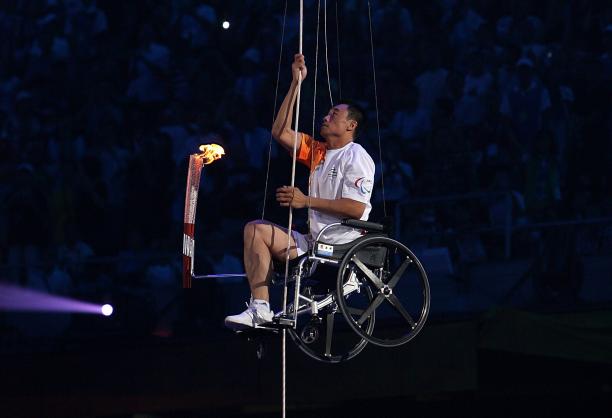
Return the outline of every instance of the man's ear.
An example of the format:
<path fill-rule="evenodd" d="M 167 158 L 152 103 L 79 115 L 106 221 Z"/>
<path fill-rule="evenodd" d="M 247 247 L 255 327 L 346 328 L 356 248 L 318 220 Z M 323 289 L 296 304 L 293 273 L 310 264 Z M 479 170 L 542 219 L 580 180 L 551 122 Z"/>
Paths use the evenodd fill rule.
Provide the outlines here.
<path fill-rule="evenodd" d="M 356 128 L 358 124 L 355 120 L 349 120 L 347 126 L 347 130 L 350 131 L 354 131 Z"/>

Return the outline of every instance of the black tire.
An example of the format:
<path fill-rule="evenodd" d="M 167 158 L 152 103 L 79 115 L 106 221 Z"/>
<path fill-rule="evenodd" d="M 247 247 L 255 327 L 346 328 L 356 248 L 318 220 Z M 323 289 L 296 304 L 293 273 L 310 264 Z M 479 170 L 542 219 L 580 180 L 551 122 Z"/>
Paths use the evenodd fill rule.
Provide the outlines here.
<path fill-rule="evenodd" d="M 426 272 L 417 257 L 404 245 L 390 238 L 378 236 L 364 239 L 346 253 L 339 267 L 337 279 L 337 292 L 342 288 L 350 272 L 355 272 L 362 285 L 369 288 L 374 297 L 367 309 L 363 310 L 360 316 L 356 318 L 354 307 L 343 298 L 338 300 L 338 305 L 348 324 L 358 335 L 375 345 L 386 347 L 394 347 L 407 343 L 417 335 L 425 324 L 430 308 L 430 289 Z M 374 330 L 365 329 L 363 325 L 367 323 L 369 316 L 376 314 L 378 325 Z M 396 293 L 401 289 L 407 293 L 401 297 Z"/>

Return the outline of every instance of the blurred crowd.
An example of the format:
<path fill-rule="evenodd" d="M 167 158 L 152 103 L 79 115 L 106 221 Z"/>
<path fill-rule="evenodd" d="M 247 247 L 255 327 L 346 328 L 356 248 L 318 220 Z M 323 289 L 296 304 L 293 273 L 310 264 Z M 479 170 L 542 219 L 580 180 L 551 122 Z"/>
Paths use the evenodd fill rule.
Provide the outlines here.
<path fill-rule="evenodd" d="M 290 2 L 285 22 L 282 1 L 157 1 L 97 2 L 93 0 L 8 0 L 0 6 L 0 260 L 2 279 L 52 290 L 89 283 L 94 289 L 118 278 L 124 283 L 178 283 L 187 157 L 203 142 L 220 142 L 226 149 L 228 157 L 205 169 L 199 207 L 202 243 L 215 243 L 200 262 L 203 270 L 240 270 L 241 230 L 244 221 L 260 216 L 265 203 L 267 217 L 283 224 L 287 215 L 275 206 L 272 190 L 290 179 L 288 157 L 269 141 L 273 112 L 285 93 L 290 77 L 289 65 L 298 43 L 298 9 Z M 374 199 L 380 213 L 382 168 L 389 207 L 411 199 L 454 194 L 512 192 L 516 216 L 532 222 L 603 217 L 612 214 L 612 6 L 604 1 L 438 0 L 429 2 L 373 1 L 371 10 L 376 68 L 376 98 L 372 70 L 367 2 L 358 0 L 328 1 L 328 57 L 333 100 L 355 99 L 368 109 L 370 124 L 361 142 L 379 162 L 375 98 L 378 102 L 383 167 L 377 162 L 378 186 Z M 309 132 L 330 104 L 325 71 L 322 27 L 319 44 L 317 96 L 313 106 L 317 1 L 306 1 L 304 43 L 310 77 L 304 82 L 302 128 Z M 435 221 L 451 225 L 479 222 L 460 213 L 447 212 Z M 264 199 L 268 154 L 272 159 L 267 194 Z"/>

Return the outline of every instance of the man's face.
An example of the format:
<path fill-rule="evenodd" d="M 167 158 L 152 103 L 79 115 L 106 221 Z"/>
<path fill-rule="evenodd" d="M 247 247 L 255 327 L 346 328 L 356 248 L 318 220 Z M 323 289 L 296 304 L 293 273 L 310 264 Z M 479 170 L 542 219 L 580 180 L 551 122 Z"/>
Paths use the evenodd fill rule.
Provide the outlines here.
<path fill-rule="evenodd" d="M 339 104 L 330 109 L 327 115 L 323 118 L 323 122 L 320 131 L 321 136 L 325 138 L 329 136 L 342 136 L 349 130 L 354 130 L 357 122 L 348 119 L 348 105 L 344 104 Z"/>

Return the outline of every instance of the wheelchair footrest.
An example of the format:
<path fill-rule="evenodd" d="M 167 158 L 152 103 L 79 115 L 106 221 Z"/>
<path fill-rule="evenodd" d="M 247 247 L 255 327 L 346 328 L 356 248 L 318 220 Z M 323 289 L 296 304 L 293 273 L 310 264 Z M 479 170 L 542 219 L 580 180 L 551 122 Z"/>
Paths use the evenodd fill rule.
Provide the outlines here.
<path fill-rule="evenodd" d="M 278 328 L 274 326 L 271 322 L 267 324 L 259 325 L 253 328 L 248 328 L 237 330 L 236 329 L 235 333 L 240 336 L 245 337 L 248 339 L 259 337 L 265 335 L 269 335 L 270 333 L 274 334 L 278 334 Z"/>
<path fill-rule="evenodd" d="M 277 333 L 280 329 L 294 328 L 294 321 L 291 317 L 279 316 L 278 317 L 274 317 L 272 322 L 265 323 L 251 328 L 247 328 L 236 330 L 236 334 L 237 334 L 249 337 L 257 334 L 268 333 L 268 332 Z"/>

